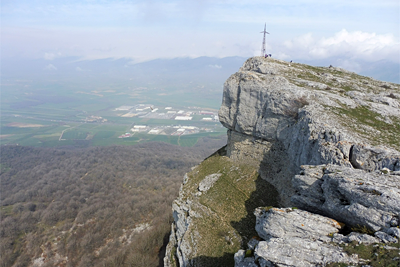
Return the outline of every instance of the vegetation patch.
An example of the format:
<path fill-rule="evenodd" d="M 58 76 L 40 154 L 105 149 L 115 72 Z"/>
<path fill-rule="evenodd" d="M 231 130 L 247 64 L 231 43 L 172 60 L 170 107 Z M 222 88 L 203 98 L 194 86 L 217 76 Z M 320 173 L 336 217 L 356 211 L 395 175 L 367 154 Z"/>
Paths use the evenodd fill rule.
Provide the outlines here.
<path fill-rule="evenodd" d="M 62 139 L 77 140 L 82 140 L 86 139 L 88 133 L 84 131 L 76 130 L 68 130 L 67 132 L 66 130 L 62 136 Z"/>
<path fill-rule="evenodd" d="M 203 192 L 198 198 L 192 201 L 199 201 L 205 209 L 194 210 L 203 216 L 201 217 L 192 217 L 193 223 L 196 227 L 190 234 L 196 236 L 196 231 L 201 238 L 201 245 L 198 249 L 197 257 L 194 259 L 202 266 L 234 266 L 234 254 L 240 249 L 245 247 L 248 241 L 257 234 L 254 228 L 255 222 L 255 217 L 253 213 L 256 207 L 269 205 L 274 206 L 278 204 L 277 200 L 278 194 L 272 185 L 261 179 L 255 167 L 244 164 L 234 162 L 227 157 L 217 153 L 204 161 L 190 173 L 188 182 L 184 188 L 184 199 L 192 199 L 196 193 L 199 183 L 207 176 L 216 173 L 222 174 L 212 187 L 207 192 Z"/>
<path fill-rule="evenodd" d="M 357 225 L 351 228 L 351 230 L 352 232 L 356 232 L 364 234 L 373 235 L 375 231 L 364 225 Z"/>
<path fill-rule="evenodd" d="M 93 138 L 94 140 L 101 139 L 106 139 L 114 136 L 117 133 L 114 131 L 100 131 L 96 133 Z"/>
<path fill-rule="evenodd" d="M 399 245 L 397 244 L 373 244 L 369 245 L 359 244 L 355 240 L 352 243 L 341 245 L 346 253 L 350 255 L 355 254 L 360 258 L 366 261 L 369 266 L 378 267 L 398 267 L 400 264 Z M 331 263 L 326 266 L 329 267 L 336 267 L 349 266 L 342 263 Z"/>
<path fill-rule="evenodd" d="M 350 128 L 364 137 L 371 141 L 371 143 L 375 145 L 382 144 L 387 144 L 392 146 L 398 149 L 400 148 L 400 139 L 398 138 L 398 134 L 400 131 L 400 119 L 393 117 L 389 118 L 394 122 L 392 123 L 388 123 L 384 121 L 380 114 L 370 110 L 364 106 L 360 106 L 353 109 L 340 108 L 336 108 L 332 107 L 332 109 L 337 115 L 341 117 L 342 121 Z M 357 127 L 360 125 L 366 125 L 379 132 L 379 134 L 370 132 L 361 127 Z"/>

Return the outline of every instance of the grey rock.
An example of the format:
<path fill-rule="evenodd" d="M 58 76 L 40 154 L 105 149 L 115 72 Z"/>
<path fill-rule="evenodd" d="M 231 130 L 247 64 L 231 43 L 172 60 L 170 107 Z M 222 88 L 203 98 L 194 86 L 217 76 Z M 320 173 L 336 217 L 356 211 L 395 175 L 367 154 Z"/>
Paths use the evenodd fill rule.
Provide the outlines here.
<path fill-rule="evenodd" d="M 332 238 L 332 242 L 339 244 L 348 243 L 348 239 L 347 236 L 341 235 L 343 234 L 336 233 L 334 234 L 333 234 Z"/>
<path fill-rule="evenodd" d="M 258 244 L 259 242 L 260 241 L 255 238 L 252 238 L 247 244 L 249 249 L 252 250 L 254 250 Z"/>
<path fill-rule="evenodd" d="M 267 140 L 279 140 L 284 142 L 293 161 L 299 166 L 303 164 L 323 164 L 327 163 L 350 166 L 349 157 L 351 144 L 364 143 L 364 137 L 357 135 L 353 128 L 354 124 L 346 125 L 342 123 L 343 118 L 329 111 L 330 108 L 325 106 L 339 107 L 343 104 L 351 108 L 363 106 L 381 114 L 385 120 L 391 120 L 390 116 L 400 116 L 400 105 L 396 99 L 389 100 L 391 111 L 383 111 L 382 107 L 374 106 L 371 100 L 385 98 L 388 93 L 384 93 L 382 87 L 375 86 L 377 92 L 382 91 L 376 96 L 363 85 L 358 87 L 350 75 L 347 80 L 343 80 L 344 85 L 351 83 L 350 87 L 357 88 L 358 91 L 351 91 L 343 95 L 313 89 L 321 87 L 297 86 L 296 78 L 291 76 L 294 68 L 288 69 L 280 60 L 266 60 L 257 57 L 247 60 L 240 71 L 229 78 L 224 85 L 223 101 L 219 113 L 220 122 L 230 130 L 250 136 Z M 329 81 L 322 75 L 309 70 L 301 69 L 299 73 L 308 72 L 316 76 L 320 76 L 321 82 L 311 82 L 315 84 L 319 84 L 324 81 Z M 367 135 L 371 137 L 380 135 L 380 130 L 361 123 L 360 127 L 366 127 L 375 134 Z M 345 148 L 337 142 L 344 142 L 348 144 Z M 393 163 L 384 161 L 383 165 L 389 165 Z M 305 103 L 309 103 L 302 107 Z"/>
<path fill-rule="evenodd" d="M 200 192 L 204 192 L 204 193 L 208 191 L 220 177 L 223 174 L 219 173 L 215 173 L 207 176 L 199 183 L 198 189 Z"/>
<path fill-rule="evenodd" d="M 185 174 L 183 180 L 183 185 L 185 185 L 188 181 L 189 178 L 187 174 Z"/>
<path fill-rule="evenodd" d="M 221 123 L 227 128 L 245 134 L 266 139 L 275 139 L 279 130 L 286 127 L 292 123 L 291 118 L 285 115 L 286 110 L 290 109 L 295 96 L 300 97 L 302 95 L 296 95 L 300 92 L 282 76 L 266 75 L 265 78 L 268 82 L 264 82 L 259 75 L 249 71 L 242 71 L 231 76 L 224 85 L 223 102 L 219 112 L 219 116 Z M 260 91 L 259 89 L 267 86 L 266 90 Z M 261 94 L 253 94 L 256 90 Z M 285 90 L 280 89 L 285 88 Z"/>
<path fill-rule="evenodd" d="M 394 227 L 392 227 L 386 230 L 387 235 L 388 234 L 396 237 L 399 239 L 400 239 L 400 228 Z"/>
<path fill-rule="evenodd" d="M 293 177 L 293 181 L 294 189 L 298 192 L 291 198 L 294 205 L 303 209 L 322 214 L 341 221 L 352 226 L 365 226 L 376 231 L 385 228 L 390 228 L 400 212 L 400 191 L 399 180 L 394 176 L 367 172 L 342 166 L 330 165 L 323 166 L 302 166 L 301 174 Z"/>
<path fill-rule="evenodd" d="M 393 217 L 391 221 L 390 222 L 390 226 L 395 227 L 400 225 L 399 222 L 399 218 L 397 217 Z"/>
<path fill-rule="evenodd" d="M 255 252 L 256 256 L 272 262 L 276 266 L 318 266 L 333 262 L 340 262 L 349 264 L 352 263 L 358 263 L 358 257 L 355 256 L 351 257 L 342 251 L 340 247 L 324 243 L 324 242 L 299 238 L 292 238 L 288 239 L 280 238 L 275 238 L 268 241 L 261 241 Z"/>
<path fill-rule="evenodd" d="M 379 243 L 380 241 L 381 240 L 373 236 L 356 232 L 352 232 L 346 236 L 337 233 L 333 235 L 331 241 L 338 244 L 350 243 L 354 241 L 360 244 L 370 245 L 375 243 Z"/>
<path fill-rule="evenodd" d="M 176 247 L 175 230 L 174 225 L 171 225 L 171 233 L 169 239 L 169 241 L 166 247 L 165 257 L 163 258 L 164 266 L 172 266 L 177 265 L 173 262 L 175 259 L 175 255 L 173 255 L 173 248 Z"/>
<path fill-rule="evenodd" d="M 256 226 L 255 228 L 259 236 L 265 240 L 269 240 L 271 238 L 285 237 L 286 238 L 296 237 L 309 238 L 319 236 L 326 236 L 338 232 L 341 227 L 337 221 L 323 216 L 310 213 L 299 209 L 285 208 L 280 209 L 276 208 L 272 208 L 266 211 L 262 208 L 258 208 L 255 212 L 256 218 Z"/>
<path fill-rule="evenodd" d="M 255 262 L 255 261 L 254 257 L 245 257 L 245 250 L 239 250 L 238 252 L 234 254 L 235 266 L 236 267 L 258 267 L 258 266 Z"/>
<path fill-rule="evenodd" d="M 270 261 L 268 261 L 263 258 L 260 258 L 260 256 L 257 260 L 258 263 L 260 267 L 275 267 L 277 266 Z"/>
<path fill-rule="evenodd" d="M 191 201 L 190 199 L 177 198 L 173 203 L 172 208 L 174 221 L 170 236 L 170 240 L 167 246 L 167 250 L 169 252 L 164 259 L 164 266 L 174 266 L 171 262 L 171 256 L 176 257 L 178 266 L 184 267 L 185 266 L 189 266 L 193 256 L 197 253 L 197 248 L 192 245 L 200 239 L 199 233 L 195 230 L 195 226 L 192 222 L 193 218 L 201 216 L 201 215 L 193 210 L 200 210 L 205 209 L 200 203 Z M 184 195 L 185 191 L 183 187 L 180 188 L 180 196 Z M 175 247 L 175 255 L 171 255 L 173 247 Z"/>
<path fill-rule="evenodd" d="M 353 232 L 344 238 L 346 239 L 345 242 L 348 243 L 355 241 L 359 243 L 360 244 L 364 244 L 368 245 L 381 242 L 380 241 L 380 240 L 372 236 L 367 234 L 363 234 L 355 232 Z"/>
<path fill-rule="evenodd" d="M 255 210 L 256 220 L 256 232 L 266 241 L 260 241 L 255 250 L 255 259 L 261 258 L 272 263 L 276 266 L 311 266 L 324 265 L 331 262 L 354 263 L 358 263 L 358 258 L 355 256 L 351 257 L 344 252 L 341 247 L 331 242 L 332 238 L 324 238 L 331 234 L 336 233 L 341 227 L 337 221 L 323 216 L 314 214 L 301 210 L 288 208 L 284 209 L 272 208 L 268 210 L 260 208 Z"/>
<path fill-rule="evenodd" d="M 400 171 L 400 154 L 388 149 L 374 147 L 367 145 L 353 145 L 351 152 L 350 161 L 355 168 L 366 170 L 370 171 L 379 170 L 386 168 L 392 171 Z"/>
<path fill-rule="evenodd" d="M 398 240 L 390 235 L 384 232 L 380 231 L 377 232 L 376 231 L 374 235 L 385 243 L 389 243 L 398 242 Z"/>

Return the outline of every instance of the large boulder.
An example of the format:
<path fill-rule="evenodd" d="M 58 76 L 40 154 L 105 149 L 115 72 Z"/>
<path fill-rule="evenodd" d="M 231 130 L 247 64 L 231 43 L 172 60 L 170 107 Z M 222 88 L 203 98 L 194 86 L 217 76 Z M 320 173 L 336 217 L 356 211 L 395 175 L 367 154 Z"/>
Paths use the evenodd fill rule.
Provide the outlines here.
<path fill-rule="evenodd" d="M 386 174 L 382 172 L 368 172 L 361 170 L 335 165 L 321 165 L 317 166 L 307 165 L 302 167 L 300 174 L 293 177 L 292 182 L 296 194 L 292 196 L 292 201 L 295 206 L 317 213 L 326 215 L 341 221 L 353 227 L 360 226 L 364 226 L 375 231 L 392 227 L 398 226 L 398 220 L 400 212 L 400 177 L 396 175 L 391 175 L 389 170 Z"/>
<path fill-rule="evenodd" d="M 236 254 L 235 263 L 235 267 L 253 266 L 249 263 L 259 262 L 261 266 L 322 266 L 331 263 L 339 263 L 354 264 L 358 263 L 358 255 L 350 256 L 344 252 L 342 248 L 333 242 L 333 235 L 339 231 L 343 225 L 332 219 L 322 216 L 314 214 L 298 209 L 287 208 L 283 209 L 273 208 L 267 209 L 259 208 L 255 210 L 256 219 L 256 229 L 260 237 L 265 240 L 259 242 L 255 248 L 254 257 L 250 257 L 246 259 L 242 251 Z"/>

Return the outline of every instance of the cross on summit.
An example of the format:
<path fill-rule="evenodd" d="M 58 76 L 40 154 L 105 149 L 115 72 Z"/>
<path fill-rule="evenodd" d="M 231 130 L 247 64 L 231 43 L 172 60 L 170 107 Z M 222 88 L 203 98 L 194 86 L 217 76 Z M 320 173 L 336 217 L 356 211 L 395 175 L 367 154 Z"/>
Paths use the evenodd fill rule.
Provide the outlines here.
<path fill-rule="evenodd" d="M 263 37 L 263 42 L 261 50 L 261 56 L 263 56 L 264 57 L 266 53 L 266 43 L 265 41 L 266 33 L 269 34 L 269 32 L 266 32 L 266 22 L 265 25 L 264 30 L 263 32 L 259 32 L 264 34 Z"/>

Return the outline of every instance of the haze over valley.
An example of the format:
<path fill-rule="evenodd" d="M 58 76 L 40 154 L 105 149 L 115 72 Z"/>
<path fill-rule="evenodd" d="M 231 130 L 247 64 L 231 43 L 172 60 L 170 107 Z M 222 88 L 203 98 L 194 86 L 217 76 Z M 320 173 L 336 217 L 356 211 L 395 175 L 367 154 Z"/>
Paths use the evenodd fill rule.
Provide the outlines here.
<path fill-rule="evenodd" d="M 163 141 L 186 146 L 193 146 L 201 136 L 223 136 L 225 131 L 218 122 L 217 113 L 221 100 L 222 84 L 227 77 L 239 68 L 244 58 L 233 57 L 223 59 L 209 58 L 162 60 L 132 65 L 129 60 L 114 60 L 78 61 L 70 58 L 53 62 L 55 70 L 48 70 L 43 61 L 31 62 L 32 66 L 26 66 L 19 71 L 10 67 L 3 71 L 1 107 L 1 144 L 12 144 L 42 146 L 61 146 L 76 145 L 80 146 L 122 144 L 131 144 L 148 141 Z M 131 138 L 117 138 L 122 136 Z"/>

